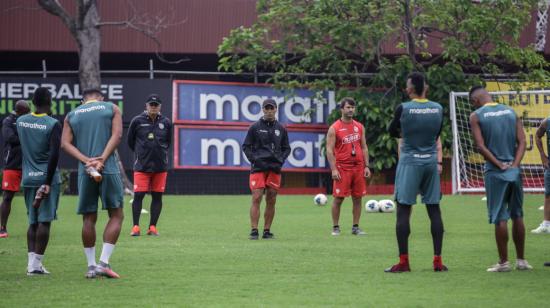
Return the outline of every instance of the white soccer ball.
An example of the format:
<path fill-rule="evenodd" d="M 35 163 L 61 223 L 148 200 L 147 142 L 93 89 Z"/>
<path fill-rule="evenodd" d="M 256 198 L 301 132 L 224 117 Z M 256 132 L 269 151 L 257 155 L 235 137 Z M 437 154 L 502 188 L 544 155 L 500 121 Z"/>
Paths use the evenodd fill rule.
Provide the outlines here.
<path fill-rule="evenodd" d="M 376 200 L 368 200 L 365 204 L 365 210 L 370 213 L 374 213 L 379 211 L 379 202 Z"/>
<path fill-rule="evenodd" d="M 326 204 L 328 200 L 326 195 L 322 194 L 317 194 L 314 198 L 314 204 L 321 206 Z"/>
<path fill-rule="evenodd" d="M 395 209 L 395 203 L 391 200 L 388 199 L 384 200 L 380 200 L 379 203 L 378 202 L 380 212 L 389 213 L 394 211 Z"/>

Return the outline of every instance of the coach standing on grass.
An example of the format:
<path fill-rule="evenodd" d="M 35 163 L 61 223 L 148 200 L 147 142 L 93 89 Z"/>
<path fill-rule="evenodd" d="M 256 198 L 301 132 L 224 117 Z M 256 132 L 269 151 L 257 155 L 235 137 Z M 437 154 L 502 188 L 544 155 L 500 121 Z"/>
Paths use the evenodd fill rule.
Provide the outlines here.
<path fill-rule="evenodd" d="M 250 126 L 242 147 L 245 154 L 251 165 L 251 172 L 249 180 L 249 185 L 252 192 L 252 203 L 250 211 L 251 227 L 250 240 L 256 240 L 259 238 L 258 227 L 260 212 L 260 204 L 265 191 L 266 199 L 266 206 L 264 216 L 264 224 L 263 239 L 272 239 L 275 235 L 269 231 L 275 214 L 275 207 L 277 192 L 280 187 L 281 181 L 281 169 L 291 150 L 289 143 L 288 135 L 285 127 L 276 120 L 277 106 L 276 102 L 271 99 L 266 99 L 262 104 L 263 117 L 261 119 Z"/>
<path fill-rule="evenodd" d="M 147 234 L 157 236 L 158 232 L 156 227 L 162 208 L 162 195 L 165 190 L 167 174 L 168 160 L 168 151 L 171 144 L 172 132 L 172 125 L 169 119 L 160 113 L 161 107 L 161 101 L 158 95 L 151 93 L 146 102 L 146 110 L 141 114 L 133 118 L 130 125 L 128 133 L 128 144 L 131 150 L 135 152 L 134 173 L 134 197 L 132 206 L 133 218 L 133 227 L 131 232 L 131 236 L 140 236 L 139 220 L 142 207 L 142 202 L 147 192 L 151 192 L 152 199 L 151 204 L 151 213 L 150 222 Z"/>

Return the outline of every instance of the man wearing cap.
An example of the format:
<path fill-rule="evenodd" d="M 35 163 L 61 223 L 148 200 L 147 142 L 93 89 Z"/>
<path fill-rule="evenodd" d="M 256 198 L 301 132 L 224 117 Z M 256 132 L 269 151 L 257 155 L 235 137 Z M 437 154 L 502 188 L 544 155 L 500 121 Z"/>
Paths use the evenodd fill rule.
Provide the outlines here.
<path fill-rule="evenodd" d="M 249 180 L 249 185 L 252 192 L 252 203 L 250 211 L 251 227 L 250 240 L 256 240 L 259 238 L 258 227 L 260 212 L 260 205 L 262 198 L 265 192 L 266 198 L 266 207 L 264 215 L 264 224 L 263 239 L 271 239 L 275 236 L 269 231 L 274 217 L 277 192 L 280 187 L 281 181 L 281 168 L 291 151 L 287 132 L 285 127 L 276 120 L 277 106 L 276 102 L 271 99 L 266 99 L 262 104 L 263 117 L 258 121 L 251 125 L 246 136 L 242 147 L 245 154 L 251 165 L 251 172 Z"/>
<path fill-rule="evenodd" d="M 11 204 L 15 193 L 19 191 L 22 177 L 22 157 L 20 141 L 17 132 L 16 122 L 19 117 L 30 112 L 29 104 L 23 100 L 18 100 L 15 105 L 15 110 L 11 113 L 3 120 L 1 132 L 4 143 L 3 157 L 4 159 L 4 166 L 2 182 L 3 198 L 0 208 L 0 238 L 8 238 L 7 223 L 11 210 Z"/>
<path fill-rule="evenodd" d="M 160 113 L 161 107 L 161 101 L 158 95 L 152 93 L 146 101 L 146 110 L 141 114 L 132 119 L 128 132 L 128 144 L 131 150 L 135 152 L 134 175 L 134 197 L 132 206 L 133 218 L 133 227 L 131 231 L 131 236 L 140 236 L 139 220 L 142 208 L 142 202 L 147 192 L 150 192 L 152 197 L 150 222 L 147 234 L 157 236 L 158 232 L 156 227 L 162 208 L 162 195 L 165 189 L 166 184 L 168 161 L 168 150 L 171 144 L 172 132 L 172 125 L 169 119 Z"/>

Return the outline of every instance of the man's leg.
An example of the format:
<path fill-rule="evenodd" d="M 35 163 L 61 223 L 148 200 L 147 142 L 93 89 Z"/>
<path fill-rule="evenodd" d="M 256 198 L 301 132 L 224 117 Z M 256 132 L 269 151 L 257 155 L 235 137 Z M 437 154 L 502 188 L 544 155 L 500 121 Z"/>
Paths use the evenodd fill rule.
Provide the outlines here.
<path fill-rule="evenodd" d="M 142 203 L 144 198 L 146 194 L 146 192 L 135 192 L 132 204 L 132 209 L 133 227 L 131 233 L 132 236 L 138 236 L 140 235 L 139 224 L 140 215 L 142 210 Z"/>
<path fill-rule="evenodd" d="M 440 204 L 427 204 L 426 206 L 428 214 L 431 224 L 431 233 L 433 242 L 434 256 L 433 265 L 435 271 L 448 271 L 447 266 L 443 265 L 441 256 L 442 250 L 442 245 L 444 233 L 444 227 L 441 215 Z"/>
<path fill-rule="evenodd" d="M 264 214 L 264 227 L 263 238 L 265 239 L 274 237 L 270 230 L 275 214 L 275 207 L 277 194 L 277 190 L 273 189 L 274 188 L 266 187 L 266 206 Z"/>
<path fill-rule="evenodd" d="M 396 216 L 397 216 L 396 223 L 396 234 L 398 245 L 399 255 L 400 259 L 399 263 L 394 265 L 386 270 L 384 271 L 394 273 L 410 271 L 410 268 L 408 258 L 408 238 L 410 234 L 410 218 L 412 211 L 412 206 L 404 204 L 397 203 Z"/>
<path fill-rule="evenodd" d="M 352 211 L 353 220 L 352 233 L 354 235 L 366 235 L 366 233 L 359 228 L 359 224 L 362 211 L 362 197 L 353 197 L 352 195 L 352 202 L 353 206 Z"/>
<path fill-rule="evenodd" d="M 341 209 L 341 205 L 344 201 L 344 197 L 335 197 L 333 198 L 332 209 L 332 214 L 333 228 L 332 235 L 340 235 L 339 222 L 340 213 Z"/>
<path fill-rule="evenodd" d="M 505 220 L 500 220 L 502 221 L 498 221 L 495 225 L 495 236 L 499 258 L 500 259 L 499 263 L 502 264 L 508 261 L 507 248 L 508 238 L 508 234 L 507 221 Z"/>
<path fill-rule="evenodd" d="M 36 228 L 34 246 L 34 257 L 31 265 L 31 269 L 33 269 L 33 272 L 37 272 L 41 274 L 50 274 L 45 269 L 42 264 L 44 256 L 49 240 L 51 222 L 39 222 Z"/>
<path fill-rule="evenodd" d="M 517 259 L 524 260 L 525 232 L 525 228 L 524 224 L 523 219 L 524 218 L 518 218 L 512 219 L 512 235 L 516 251 Z"/>
<path fill-rule="evenodd" d="M 162 210 L 162 197 L 163 193 L 161 192 L 151 192 L 152 199 L 151 204 L 151 209 L 150 226 L 156 226 Z"/>
<path fill-rule="evenodd" d="M 251 230 L 250 239 L 258 239 L 258 226 L 260 214 L 260 206 L 262 199 L 264 191 L 263 187 L 260 189 L 256 189 L 252 190 L 252 200 L 251 204 L 250 213 Z"/>
<path fill-rule="evenodd" d="M 33 271 L 33 265 L 35 250 L 35 245 L 37 228 L 38 224 L 37 223 L 35 224 L 29 224 L 27 235 L 28 257 L 28 263 L 27 272 L 29 273 Z"/>
<path fill-rule="evenodd" d="M 110 278 L 121 278 L 118 274 L 112 270 L 110 265 L 109 260 L 115 248 L 116 243 L 120 234 L 122 224 L 124 216 L 123 213 L 123 208 L 107 208 L 109 219 L 105 227 L 103 235 L 103 245 L 99 264 L 97 267 L 97 274 Z"/>
<path fill-rule="evenodd" d="M 7 190 L 3 192 L 3 200 L 0 209 L 0 238 L 5 237 L 7 237 L 7 224 L 8 220 L 11 210 L 11 205 L 15 192 L 13 191 L 7 191 Z"/>
<path fill-rule="evenodd" d="M 537 234 L 543 234 L 550 233 L 550 195 L 546 195 L 546 193 L 545 192 L 544 205 L 544 215 L 543 222 L 535 229 L 531 230 L 532 233 Z M 545 178 L 545 182 L 547 181 Z"/>

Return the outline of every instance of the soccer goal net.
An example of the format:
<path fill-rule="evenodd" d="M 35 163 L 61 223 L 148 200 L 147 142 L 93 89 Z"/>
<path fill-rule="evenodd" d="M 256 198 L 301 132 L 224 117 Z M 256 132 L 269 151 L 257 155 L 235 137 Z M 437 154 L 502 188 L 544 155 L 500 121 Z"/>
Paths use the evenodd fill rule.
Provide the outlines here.
<path fill-rule="evenodd" d="M 513 91 L 491 92 L 494 101 L 511 106 L 520 118 L 523 125 L 526 137 L 526 152 L 521 165 L 523 179 L 524 191 L 539 192 L 544 191 L 544 182 L 543 175 L 544 171 L 535 142 L 536 131 L 542 120 L 550 116 L 550 90 L 538 90 L 536 91 L 525 91 L 517 92 Z M 450 92 L 450 106 L 453 136 L 453 193 L 474 192 L 485 192 L 483 176 L 484 159 L 476 150 L 474 141 L 469 126 L 469 116 L 474 109 L 469 101 L 468 92 Z M 546 135 L 543 142 L 546 151 Z"/>

